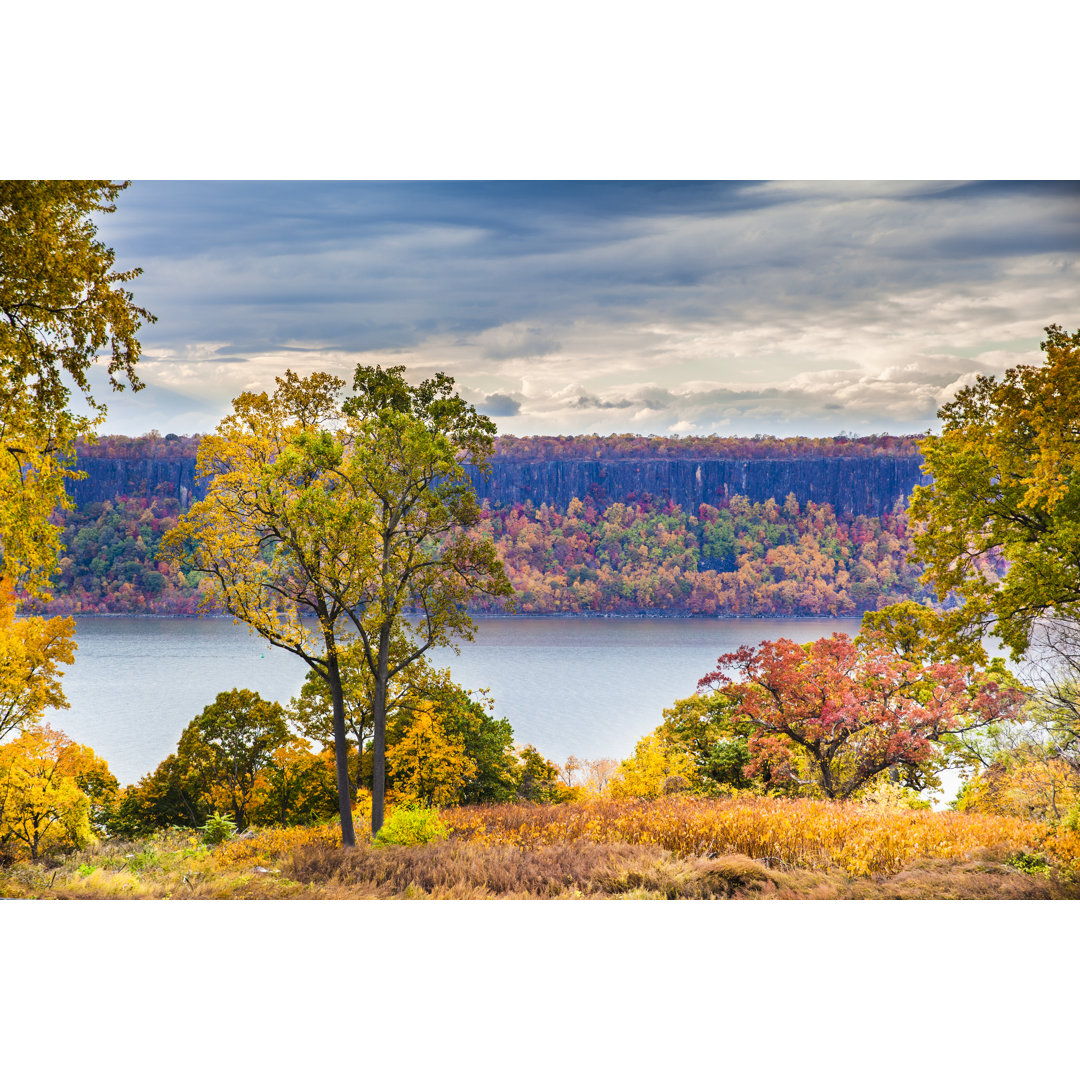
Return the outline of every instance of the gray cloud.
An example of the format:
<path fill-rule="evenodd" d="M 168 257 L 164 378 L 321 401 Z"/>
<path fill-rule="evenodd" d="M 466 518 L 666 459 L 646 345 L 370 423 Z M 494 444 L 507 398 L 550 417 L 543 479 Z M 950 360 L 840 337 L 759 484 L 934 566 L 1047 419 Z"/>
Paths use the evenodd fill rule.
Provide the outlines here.
<path fill-rule="evenodd" d="M 142 183 L 125 192 L 100 233 L 116 249 L 118 266 L 143 265 L 132 291 L 160 320 L 143 334 L 148 382 L 222 413 L 239 390 L 267 386 L 285 366 L 349 373 L 356 362 L 401 362 L 420 373 L 443 369 L 468 385 L 518 432 L 596 420 L 626 431 L 641 413 L 687 424 L 833 422 L 838 409 L 858 412 L 875 430 L 890 422 L 932 423 L 940 393 L 973 373 L 1037 358 L 1041 328 L 1051 321 L 1080 326 L 1080 292 L 1074 261 L 1080 248 L 1080 184 L 485 184 Z"/>
<path fill-rule="evenodd" d="M 519 401 L 508 395 L 499 393 L 492 393 L 485 396 L 480 402 L 476 403 L 477 410 L 489 416 L 496 417 L 508 417 L 517 415 L 520 411 L 521 405 Z"/>

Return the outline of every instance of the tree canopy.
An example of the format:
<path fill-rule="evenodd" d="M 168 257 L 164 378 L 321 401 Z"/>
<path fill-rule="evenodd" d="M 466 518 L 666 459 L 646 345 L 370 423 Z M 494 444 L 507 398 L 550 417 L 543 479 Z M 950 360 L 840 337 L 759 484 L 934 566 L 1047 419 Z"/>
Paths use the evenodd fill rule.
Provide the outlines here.
<path fill-rule="evenodd" d="M 926 564 L 925 580 L 934 584 L 942 601 L 953 591 L 963 600 L 963 619 L 980 632 L 990 631 L 1008 645 L 1016 660 L 1027 650 L 1036 621 L 1045 616 L 1080 617 L 1080 331 L 1067 335 L 1059 325 L 1050 325 L 1041 346 L 1044 363 L 1012 367 L 1000 378 L 981 376 L 939 411 L 943 432 L 919 443 L 934 485 L 915 488 L 909 516 L 924 527 L 915 537 L 915 555 Z"/>
<path fill-rule="evenodd" d="M 28 854 L 34 860 L 51 849 L 84 846 L 93 838 L 98 820 L 105 817 L 119 786 L 105 763 L 89 748 L 75 743 L 63 733 L 49 726 L 29 725 L 17 738 L 0 745 L 0 859 Z"/>
<path fill-rule="evenodd" d="M 911 786 L 922 787 L 938 746 L 954 733 L 1012 719 L 1021 705 L 1022 694 L 1011 686 L 957 663 L 913 664 L 872 639 L 859 645 L 841 633 L 800 646 L 784 638 L 720 656 L 717 669 L 700 680 L 700 689 L 721 690 L 723 706 L 748 735 L 749 760 L 744 773 L 814 788 L 829 799 L 849 798 L 880 774 L 896 769 Z M 737 681 L 726 673 L 731 667 L 737 671 Z"/>
<path fill-rule="evenodd" d="M 260 776 L 272 765 L 274 752 L 293 742 L 284 718 L 284 711 L 278 703 L 265 701 L 254 690 L 235 689 L 220 693 L 187 727 L 179 740 L 177 756 L 182 772 L 190 777 L 190 789 L 205 792 L 212 806 L 226 806 L 239 830 L 245 829 L 250 815 L 250 807 Z"/>
<path fill-rule="evenodd" d="M 95 213 L 113 213 L 117 195 L 128 185 L 97 181 L 0 181 L 0 574 L 17 581 L 34 595 L 46 594 L 58 547 L 58 527 L 48 520 L 53 508 L 67 503 L 63 481 L 72 474 L 67 457 L 77 436 L 87 434 L 103 416 L 106 408 L 95 399 L 88 373 L 102 349 L 112 350 L 106 369 L 113 390 L 143 386 L 134 369 L 141 353 L 137 333 L 142 322 L 154 322 L 154 316 L 134 304 L 132 295 L 124 286 L 142 270 L 113 270 L 115 253 L 96 238 Z M 72 386 L 83 395 L 91 416 L 79 415 L 71 403 Z"/>
<path fill-rule="evenodd" d="M 61 687 L 61 664 L 72 664 L 76 647 L 73 639 L 75 624 L 73 619 L 60 617 L 45 619 L 38 617 L 17 618 L 15 598 L 9 582 L 0 579 L 0 740 L 15 728 L 21 729 L 40 722 L 46 708 L 68 708 L 68 703 Z"/>

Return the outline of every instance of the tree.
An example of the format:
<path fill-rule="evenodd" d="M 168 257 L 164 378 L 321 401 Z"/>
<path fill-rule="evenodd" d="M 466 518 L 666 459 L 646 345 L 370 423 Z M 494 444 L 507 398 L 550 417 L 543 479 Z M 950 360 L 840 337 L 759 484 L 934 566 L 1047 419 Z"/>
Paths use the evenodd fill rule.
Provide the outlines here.
<path fill-rule="evenodd" d="M 984 768 L 967 779 L 957 796 L 956 808 L 964 811 L 1018 816 L 1038 820 L 1056 820 L 1077 805 L 1080 794 L 1080 773 L 1055 739 L 1053 730 L 1036 722 L 1017 726 L 983 748 Z"/>
<path fill-rule="evenodd" d="M 966 663 L 982 665 L 987 664 L 987 655 L 977 628 L 970 625 L 960 609 L 941 612 L 912 600 L 907 600 L 862 614 L 861 631 L 856 644 L 871 640 L 895 652 L 904 659 L 916 664 L 956 660 Z"/>
<path fill-rule="evenodd" d="M 221 693 L 185 728 L 178 743 L 177 758 L 184 785 L 192 802 L 200 795 L 215 810 L 227 809 L 241 832 L 246 828 L 248 813 L 260 776 L 273 764 L 273 753 L 293 741 L 284 719 L 284 711 L 278 703 L 265 701 L 255 691 L 235 689 Z"/>
<path fill-rule="evenodd" d="M 554 803 L 566 801 L 572 794 L 559 783 L 557 765 L 546 759 L 530 744 L 517 751 L 517 798 L 531 802 L 546 803 Z"/>
<path fill-rule="evenodd" d="M 351 759 L 356 753 L 352 776 L 353 791 L 372 786 L 373 772 L 369 744 L 374 732 L 373 715 L 374 677 L 361 652 L 361 642 L 353 641 L 339 647 L 339 665 L 344 703 L 346 735 Z M 392 728 L 398 715 L 415 707 L 425 700 L 444 700 L 455 688 L 448 670 L 432 668 L 423 656 L 389 679 L 386 701 L 387 727 Z M 333 743 L 333 701 L 329 685 L 315 670 L 309 670 L 299 692 L 290 704 L 289 719 L 305 738 L 327 746 Z M 412 649 L 409 640 L 400 629 L 394 633 L 391 643 L 391 667 Z"/>
<path fill-rule="evenodd" d="M 1041 617 L 1080 618 L 1080 330 L 1071 335 L 1051 324 L 1040 347 L 1046 356 L 1042 365 L 1019 365 L 998 378 L 981 376 L 939 411 L 943 432 L 919 442 L 933 485 L 916 487 L 908 516 L 923 527 L 914 538 L 915 556 L 926 564 L 925 582 L 933 582 L 942 601 L 954 590 L 964 602 L 964 620 L 979 632 L 990 631 L 1008 645 L 1017 661 L 1028 647 L 1034 626 Z"/>
<path fill-rule="evenodd" d="M 423 703 L 405 717 L 401 730 L 387 754 L 387 762 L 394 789 L 410 801 L 429 807 L 447 806 L 459 801 L 465 785 L 476 773 L 476 766 L 467 756 L 463 741 L 448 733 L 431 703 Z"/>
<path fill-rule="evenodd" d="M 682 751 L 692 762 L 692 770 L 686 777 L 697 791 L 707 794 L 715 794 L 732 789 L 745 789 L 753 786 L 745 771 L 750 759 L 747 726 L 734 720 L 732 703 L 720 691 L 678 700 L 663 712 L 664 721 L 656 732 L 665 746 Z"/>
<path fill-rule="evenodd" d="M 33 595 L 46 596 L 58 549 L 59 527 L 48 519 L 56 505 L 69 506 L 64 490 L 64 479 L 74 476 L 69 457 L 76 436 L 89 433 L 105 414 L 105 407 L 94 398 L 88 374 L 102 348 L 111 348 L 107 369 L 112 390 L 140 389 L 142 384 L 134 370 L 141 352 L 136 334 L 142 322 L 155 322 L 154 316 L 134 304 L 132 294 L 122 287 L 141 273 L 140 269 L 113 271 L 114 252 L 97 239 L 92 213 L 114 213 L 116 196 L 129 185 L 97 181 L 0 181 L 0 576 L 21 585 Z M 77 415 L 70 406 L 72 384 L 92 411 L 90 418 Z"/>
<path fill-rule="evenodd" d="M 1080 631 L 1074 622 L 1048 621 L 1036 626 L 1024 671 L 1025 679 L 1031 683 L 1029 698 L 1019 722 L 990 730 L 986 733 L 963 741 L 963 766 L 967 781 L 956 802 L 959 809 L 1012 814 L 1039 819 L 1056 819 L 1075 809 L 1080 792 Z"/>
<path fill-rule="evenodd" d="M 402 378 L 403 367 L 357 367 L 353 384 L 354 395 L 345 402 L 344 412 L 356 425 L 364 450 L 364 486 L 373 503 L 376 546 L 369 567 L 364 619 L 354 620 L 365 660 L 373 677 L 373 835 L 382 825 L 385 788 L 386 699 L 390 680 L 434 646 L 451 644 L 455 638 L 471 639 L 475 630 L 465 605 L 476 592 L 506 598 L 514 593 L 491 540 L 471 536 L 468 530 L 480 521 L 479 509 L 464 466 L 468 462 L 485 472 L 494 446 L 495 424 L 453 392 L 453 380 L 441 372 L 413 387 Z M 391 644 L 398 629 L 407 629 L 414 648 L 392 664 Z M 407 608 L 418 612 L 418 624 L 411 626 L 404 621 Z"/>
<path fill-rule="evenodd" d="M 484 803 L 512 800 L 516 787 L 512 728 L 506 718 L 496 721 L 490 713 L 491 703 L 481 692 L 478 700 L 452 681 L 449 670 L 433 668 L 422 656 L 391 679 L 387 700 L 387 753 L 410 724 L 413 712 L 426 703 L 432 704 L 448 736 L 463 743 L 471 772 L 464 778 L 457 802 Z M 372 707 L 375 680 L 359 652 L 359 642 L 354 642 L 340 650 L 340 667 L 354 792 L 372 785 L 372 757 L 369 744 L 373 734 Z M 324 744 L 332 744 L 333 720 L 332 699 L 326 682 L 310 670 L 297 696 L 291 703 L 289 721 L 308 739 Z M 399 657 L 407 643 L 401 635 L 395 635 L 391 656 Z"/>
<path fill-rule="evenodd" d="M 609 783 L 610 794 L 617 798 L 654 798 L 690 789 L 695 767 L 684 750 L 663 740 L 660 734 L 655 732 L 641 738 L 636 745 L 634 755 L 624 761 Z"/>
<path fill-rule="evenodd" d="M 46 726 L 27 727 L 19 737 L 0 746 L 0 847 L 19 852 L 23 850 L 33 859 L 53 849 L 69 846 L 83 847 L 93 839 L 95 818 L 116 793 L 117 785 L 106 764 L 89 749 L 75 743 L 63 733 Z"/>
<path fill-rule="evenodd" d="M 513 749 L 514 739 L 512 727 L 506 717 L 496 720 L 492 712 L 493 703 L 484 690 L 473 693 L 455 684 L 449 677 L 449 670 L 436 673 L 444 677 L 432 686 L 434 694 L 431 699 L 447 737 L 461 743 L 467 763 L 456 802 L 467 804 L 507 802 L 515 798 L 519 779 L 517 761 Z M 396 734 L 388 722 L 388 748 Z"/>
<path fill-rule="evenodd" d="M 316 755 L 304 740 L 293 740 L 273 751 L 270 760 L 257 779 L 258 799 L 251 809 L 249 820 L 255 824 L 288 826 L 314 824 L 331 816 L 336 808 L 337 798 L 332 750 Z"/>
<path fill-rule="evenodd" d="M 619 767 L 619 762 L 610 758 L 585 760 L 584 765 L 586 775 L 583 787 L 586 792 L 592 795 L 603 796 L 609 787 L 611 779 L 616 773 Z"/>
<path fill-rule="evenodd" d="M 464 468 L 466 461 L 484 468 L 492 448 L 494 425 L 452 392 L 453 381 L 441 373 L 413 388 L 401 378 L 402 368 L 360 368 L 356 372 L 353 397 L 339 404 L 343 381 L 320 372 L 303 379 L 288 370 L 273 395 L 245 393 L 233 400 L 233 411 L 199 447 L 198 474 L 211 478 L 207 497 L 193 506 L 161 542 L 164 553 L 209 576 L 208 602 L 218 604 L 272 643 L 299 655 L 329 686 L 333 704 L 333 733 L 343 844 L 354 844 L 341 654 L 355 640 L 372 677 L 373 777 L 372 832 L 383 823 L 387 704 L 392 680 L 431 648 L 473 634 L 465 604 L 476 591 L 509 596 L 511 589 L 492 544 L 467 535 L 480 514 Z M 392 657 L 392 645 L 399 632 L 409 644 L 402 655 Z M 316 618 L 316 628 L 301 621 L 304 612 Z M 418 625 L 406 621 L 410 609 L 419 613 Z"/>
<path fill-rule="evenodd" d="M 130 839 L 175 825 L 185 825 L 192 828 L 199 828 L 210 812 L 210 807 L 199 799 L 197 795 L 190 797 L 185 790 L 185 776 L 175 752 L 166 757 L 152 773 L 146 775 L 136 784 L 127 786 L 120 792 L 108 821 L 109 834 Z"/>
<path fill-rule="evenodd" d="M 770 778 L 814 788 L 830 799 L 848 799 L 879 774 L 896 769 L 912 787 L 922 786 L 943 741 L 951 734 L 1013 719 L 1023 700 L 1021 692 L 965 665 L 938 662 L 921 668 L 879 644 L 865 643 L 860 647 L 842 633 L 802 645 L 782 639 L 720 656 L 717 669 L 699 681 L 699 689 L 721 690 L 733 704 L 733 718 L 748 725 L 750 760 L 745 770 L 748 777 L 768 771 Z M 738 683 L 727 675 L 725 668 L 736 668 Z"/>
<path fill-rule="evenodd" d="M 47 619 L 36 617 L 15 618 L 16 603 L 11 583 L 0 579 L 0 740 L 15 728 L 25 728 L 41 721 L 45 708 L 68 708 L 68 703 L 62 690 L 60 665 L 73 663 L 75 623 L 73 619 L 58 617 Z"/>

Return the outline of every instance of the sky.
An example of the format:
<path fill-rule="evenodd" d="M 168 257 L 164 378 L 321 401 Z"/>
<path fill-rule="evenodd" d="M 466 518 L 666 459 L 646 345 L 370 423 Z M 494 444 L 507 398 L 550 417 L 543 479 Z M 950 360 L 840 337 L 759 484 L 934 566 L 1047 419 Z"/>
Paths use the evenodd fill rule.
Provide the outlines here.
<path fill-rule="evenodd" d="M 272 390 L 276 374 L 324 370 L 349 378 L 357 364 L 402 364 L 413 382 L 441 370 L 453 377 L 462 396 L 496 419 L 500 432 L 520 435 L 592 433 L 778 435 L 933 431 L 938 408 L 977 375 L 1037 361 L 1046 324 L 1080 327 L 1080 184 L 1073 182 L 491 182 L 141 181 L 119 196 L 117 213 L 100 218 L 99 236 L 115 249 L 117 268 L 143 267 L 131 290 L 159 320 L 142 331 L 144 392 L 109 396 L 106 432 L 191 434 L 213 429 L 242 390 Z"/>

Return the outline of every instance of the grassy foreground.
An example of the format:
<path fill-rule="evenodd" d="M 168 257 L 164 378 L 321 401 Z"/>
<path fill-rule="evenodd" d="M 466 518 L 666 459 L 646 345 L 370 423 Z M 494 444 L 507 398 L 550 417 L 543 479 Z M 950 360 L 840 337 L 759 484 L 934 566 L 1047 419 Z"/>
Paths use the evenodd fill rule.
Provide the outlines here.
<path fill-rule="evenodd" d="M 94 899 L 624 898 L 747 899 L 1080 899 L 1080 884 L 1065 866 L 1047 860 L 1039 846 L 1046 829 L 1011 818 L 887 810 L 804 801 L 667 799 L 650 802 L 601 800 L 555 806 L 469 807 L 442 812 L 451 835 L 426 844 L 375 846 L 365 839 L 350 851 L 340 848 L 336 825 L 262 831 L 253 837 L 207 846 L 197 831 L 173 829 L 139 842 L 109 842 L 58 860 L 16 863 L 0 870 L 0 897 Z"/>

